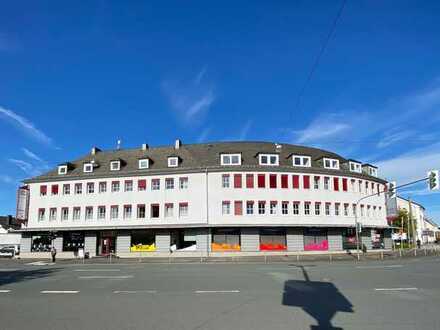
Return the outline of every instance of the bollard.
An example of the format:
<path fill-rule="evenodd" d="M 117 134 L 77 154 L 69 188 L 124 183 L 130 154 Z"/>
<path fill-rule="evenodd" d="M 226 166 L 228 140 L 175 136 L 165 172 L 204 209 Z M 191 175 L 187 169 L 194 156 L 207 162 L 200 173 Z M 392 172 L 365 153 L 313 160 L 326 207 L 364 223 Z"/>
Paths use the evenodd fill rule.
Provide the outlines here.
<path fill-rule="evenodd" d="M 414 252 L 414 256 L 417 256 L 417 249 L 415 247 Z"/>
<path fill-rule="evenodd" d="M 332 254 L 329 254 L 329 261 L 332 262 Z"/>
<path fill-rule="evenodd" d="M 424 252 L 426 257 L 427 255 L 427 251 L 425 247 Z"/>
<path fill-rule="evenodd" d="M 384 260 L 384 254 L 382 250 L 380 254 L 381 260 Z"/>
<path fill-rule="evenodd" d="M 264 257 L 264 261 L 266 265 L 267 263 L 267 256 L 265 253 Z"/>

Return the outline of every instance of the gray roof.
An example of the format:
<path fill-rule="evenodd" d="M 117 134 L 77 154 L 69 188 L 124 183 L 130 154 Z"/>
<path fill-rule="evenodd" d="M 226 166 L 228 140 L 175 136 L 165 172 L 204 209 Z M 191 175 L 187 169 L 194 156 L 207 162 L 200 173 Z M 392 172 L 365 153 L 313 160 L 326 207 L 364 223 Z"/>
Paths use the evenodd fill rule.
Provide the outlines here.
<path fill-rule="evenodd" d="M 214 171 L 225 170 L 235 171 L 239 170 L 288 171 L 292 172 L 304 170 L 304 168 L 296 168 L 292 166 L 291 154 L 307 155 L 312 158 L 312 167 L 306 171 L 320 173 L 327 172 L 331 174 L 346 172 L 352 176 L 365 177 L 381 182 L 385 181 L 362 174 L 353 173 L 345 169 L 335 171 L 322 168 L 318 161 L 324 157 L 339 159 L 341 164 L 346 163 L 348 160 L 335 153 L 316 148 L 287 144 L 279 144 L 282 148 L 276 148 L 277 144 L 269 142 L 219 142 L 211 143 L 181 145 L 179 149 L 175 149 L 174 146 L 155 147 L 142 150 L 142 148 L 99 151 L 94 155 L 90 153 L 76 160 L 65 162 L 69 164 L 68 174 L 59 175 L 56 168 L 42 175 L 23 181 L 27 183 L 73 179 L 113 177 L 186 172 L 198 172 L 202 170 Z M 241 153 L 242 159 L 242 166 L 220 166 L 220 157 L 221 153 Z M 258 165 L 258 153 L 274 153 L 280 155 L 278 167 Z M 167 157 L 178 156 L 181 160 L 178 168 L 168 168 Z M 83 173 L 83 164 L 92 161 L 96 162 L 97 166 L 92 173 Z M 110 171 L 110 160 L 122 159 L 120 171 Z M 138 159 L 150 158 L 150 167 L 146 169 L 138 169 Z"/>

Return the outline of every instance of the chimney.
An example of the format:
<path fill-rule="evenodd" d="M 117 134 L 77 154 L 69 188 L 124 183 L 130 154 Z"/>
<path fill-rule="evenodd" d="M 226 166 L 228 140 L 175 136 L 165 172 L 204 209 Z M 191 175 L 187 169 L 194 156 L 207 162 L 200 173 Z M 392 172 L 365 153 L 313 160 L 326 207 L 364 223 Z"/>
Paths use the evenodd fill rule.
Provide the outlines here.
<path fill-rule="evenodd" d="M 182 143 L 180 139 L 176 139 L 175 142 L 175 149 L 179 149 L 181 147 Z"/>
<path fill-rule="evenodd" d="M 142 143 L 142 151 L 146 151 L 149 147 L 148 144 L 144 143 L 143 145 Z"/>
<path fill-rule="evenodd" d="M 95 155 L 98 151 L 99 149 L 96 147 L 92 147 L 91 152 L 92 155 Z"/>

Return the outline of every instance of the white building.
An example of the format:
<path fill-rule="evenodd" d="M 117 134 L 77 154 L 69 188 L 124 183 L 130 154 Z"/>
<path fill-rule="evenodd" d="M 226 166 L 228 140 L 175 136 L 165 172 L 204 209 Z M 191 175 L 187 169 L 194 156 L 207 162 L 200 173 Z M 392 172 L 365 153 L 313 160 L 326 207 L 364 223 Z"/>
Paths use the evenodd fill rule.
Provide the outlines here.
<path fill-rule="evenodd" d="M 249 252 L 268 251 L 340 250 L 355 248 L 354 212 L 358 212 L 358 217 L 363 226 L 362 243 L 368 248 L 391 248 L 391 241 L 386 218 L 384 186 L 387 182 L 377 177 L 377 167 L 347 159 L 328 151 L 300 146 L 262 142 L 232 142 L 183 145 L 178 139 L 173 146 L 149 148 L 146 144 L 137 149 L 102 151 L 94 147 L 91 153 L 71 162 L 65 162 L 46 174 L 26 180 L 24 189 L 29 189 L 29 201 L 20 205 L 28 205 L 28 220 L 23 230 L 22 253 L 47 252 L 52 244 L 49 233 L 57 235 L 53 243 L 62 256 L 72 255 L 79 248 L 83 248 L 92 255 L 114 252 L 121 256 L 129 256 L 136 252 L 149 252 L 153 255 L 169 253 L 171 246 L 173 250 L 195 250 L 202 253 L 233 251 Z M 355 201 L 372 194 L 357 206 Z"/>

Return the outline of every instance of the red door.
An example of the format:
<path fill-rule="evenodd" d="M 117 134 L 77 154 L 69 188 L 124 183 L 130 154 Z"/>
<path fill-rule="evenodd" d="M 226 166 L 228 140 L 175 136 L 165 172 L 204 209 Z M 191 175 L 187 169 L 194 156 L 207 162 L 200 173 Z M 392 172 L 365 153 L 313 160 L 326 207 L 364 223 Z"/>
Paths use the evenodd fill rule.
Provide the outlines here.
<path fill-rule="evenodd" d="M 112 237 L 103 237 L 101 240 L 101 254 L 104 255 L 109 255 L 112 251 L 114 254 L 115 250 L 115 239 Z"/>

